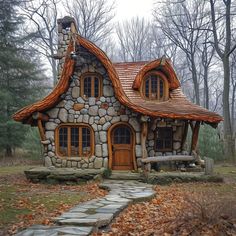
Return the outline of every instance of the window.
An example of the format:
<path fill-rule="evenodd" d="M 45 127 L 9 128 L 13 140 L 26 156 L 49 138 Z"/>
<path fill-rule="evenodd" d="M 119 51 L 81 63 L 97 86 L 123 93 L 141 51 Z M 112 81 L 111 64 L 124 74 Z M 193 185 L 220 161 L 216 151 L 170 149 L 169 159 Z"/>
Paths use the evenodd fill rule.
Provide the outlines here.
<path fill-rule="evenodd" d="M 160 74 L 162 73 L 153 72 L 153 73 L 148 74 L 144 80 L 143 89 L 143 93 L 144 97 L 149 99 L 152 100 L 164 101 L 168 99 L 168 83 L 164 75 Z"/>
<path fill-rule="evenodd" d="M 121 126 L 116 128 L 115 128 L 113 136 L 113 143 L 116 144 L 131 144 L 131 133 L 129 128 L 125 126 Z"/>
<path fill-rule="evenodd" d="M 58 140 L 57 143 L 58 144 L 57 151 L 60 156 L 71 157 L 80 157 L 87 156 L 85 157 L 92 155 L 93 142 L 93 135 L 92 131 L 90 127 L 86 125 L 75 126 L 71 125 L 63 125 L 65 126 L 60 126 L 57 131 L 57 135 L 56 136 Z"/>
<path fill-rule="evenodd" d="M 158 127 L 156 131 L 156 135 L 155 146 L 156 151 L 172 151 L 173 135 L 173 129 L 170 127 Z"/>
<path fill-rule="evenodd" d="M 100 98 L 98 97 L 102 96 L 102 80 L 100 75 L 96 74 L 87 74 L 83 76 L 82 75 L 81 82 L 81 96 L 85 98 L 86 99 L 90 97 Z"/>

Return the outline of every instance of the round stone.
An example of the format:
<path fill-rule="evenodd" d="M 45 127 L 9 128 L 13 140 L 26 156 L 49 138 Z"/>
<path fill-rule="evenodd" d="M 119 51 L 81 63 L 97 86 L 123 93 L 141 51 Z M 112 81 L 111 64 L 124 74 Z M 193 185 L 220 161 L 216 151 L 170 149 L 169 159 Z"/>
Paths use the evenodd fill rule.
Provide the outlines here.
<path fill-rule="evenodd" d="M 68 114 L 67 110 L 63 108 L 61 108 L 59 112 L 58 118 L 63 122 L 66 123 L 67 122 Z"/>
<path fill-rule="evenodd" d="M 106 110 L 104 109 L 99 109 L 98 113 L 100 117 L 102 117 L 106 115 Z"/>
<path fill-rule="evenodd" d="M 71 93 L 73 98 L 78 98 L 80 95 L 80 88 L 78 87 L 73 87 L 72 89 L 72 93 Z"/>
<path fill-rule="evenodd" d="M 96 116 L 98 113 L 98 106 L 92 106 L 90 107 L 89 108 L 89 112 L 88 110 L 89 115 L 94 116 Z"/>

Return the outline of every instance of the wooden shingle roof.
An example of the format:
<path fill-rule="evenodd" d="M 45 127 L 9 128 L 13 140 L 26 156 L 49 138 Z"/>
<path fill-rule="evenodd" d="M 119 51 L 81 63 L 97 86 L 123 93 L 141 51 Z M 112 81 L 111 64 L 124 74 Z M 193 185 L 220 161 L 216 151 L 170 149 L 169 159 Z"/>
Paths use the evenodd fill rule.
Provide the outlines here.
<path fill-rule="evenodd" d="M 182 92 L 179 81 L 170 62 L 167 60 L 163 65 L 161 59 L 149 62 L 141 62 L 115 63 L 113 64 L 104 52 L 94 44 L 80 36 L 77 36 L 77 43 L 95 55 L 103 64 L 106 69 L 114 87 L 116 98 L 123 104 L 138 113 L 154 117 L 194 120 L 203 121 L 209 123 L 218 123 L 223 120 L 221 116 L 216 113 L 208 111 L 208 110 L 190 102 Z M 73 43 L 71 42 L 68 48 L 65 63 L 61 77 L 58 83 L 52 92 L 42 100 L 26 107 L 14 114 L 13 119 L 17 121 L 26 122 L 31 117 L 34 112 L 42 112 L 51 108 L 57 104 L 60 100 L 61 95 L 67 91 L 69 85 L 69 81 L 74 72 L 74 60 L 70 58 L 70 53 L 73 49 Z M 162 102 L 150 101 L 143 99 L 140 95 L 139 89 L 143 76 L 147 72 L 154 69 L 158 69 L 163 71 L 166 75 L 168 79 L 170 90 L 170 97 L 168 101 Z"/>

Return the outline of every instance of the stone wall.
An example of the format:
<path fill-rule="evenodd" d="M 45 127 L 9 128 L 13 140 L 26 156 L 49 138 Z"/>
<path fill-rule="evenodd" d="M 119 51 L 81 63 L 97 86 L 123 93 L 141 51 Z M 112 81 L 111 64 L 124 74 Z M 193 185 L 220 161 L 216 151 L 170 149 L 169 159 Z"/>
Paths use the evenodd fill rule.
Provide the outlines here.
<path fill-rule="evenodd" d="M 180 120 L 164 119 L 159 119 L 161 118 L 157 119 L 150 125 L 147 139 L 146 143 L 148 154 L 149 157 L 156 156 L 174 155 L 181 154 L 179 153 L 186 155 L 188 154 L 187 151 L 181 151 L 181 144 L 184 128 L 184 121 Z M 155 151 L 154 144 L 155 146 L 155 142 L 154 138 L 155 132 L 154 132 L 157 127 L 172 127 L 173 129 L 173 151 L 171 152 L 161 152 Z"/>
<path fill-rule="evenodd" d="M 137 158 L 141 157 L 140 134 L 140 125 L 138 115 L 122 105 L 120 103 L 115 97 L 112 83 L 108 75 L 106 70 L 101 63 L 96 57 L 81 46 L 78 49 L 79 54 L 77 59 L 74 76 L 71 79 L 70 86 L 67 92 L 62 95 L 62 101 L 54 108 L 46 112 L 50 118 L 48 122 L 45 123 L 45 132 L 47 140 L 45 142 L 45 165 L 48 166 L 54 165 L 57 167 L 72 167 L 97 169 L 108 166 L 108 157 L 107 132 L 110 126 L 118 122 L 126 122 L 130 124 L 136 133 L 136 139 L 135 153 Z M 56 153 L 54 132 L 59 125 L 64 123 L 78 124 L 82 123 L 90 125 L 94 132 L 95 142 L 95 150 L 94 155 L 89 158 L 76 157 L 72 158 L 59 158 Z M 92 97 L 85 100 L 80 95 L 80 78 L 82 73 L 93 72 L 100 74 L 102 76 L 103 86 L 103 96 L 98 99 Z"/>

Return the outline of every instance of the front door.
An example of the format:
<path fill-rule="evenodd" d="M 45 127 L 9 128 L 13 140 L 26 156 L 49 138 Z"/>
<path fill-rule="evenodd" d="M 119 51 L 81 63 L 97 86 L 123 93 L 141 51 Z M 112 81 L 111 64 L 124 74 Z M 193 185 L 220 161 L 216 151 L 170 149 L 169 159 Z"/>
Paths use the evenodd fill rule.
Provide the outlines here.
<path fill-rule="evenodd" d="M 126 125 L 122 124 L 117 126 L 112 130 L 111 136 L 112 144 L 111 142 L 112 148 L 112 159 L 113 157 L 112 164 L 112 169 L 115 170 L 132 170 L 134 165 L 133 164 L 133 140 L 132 133 L 131 129 Z"/>

